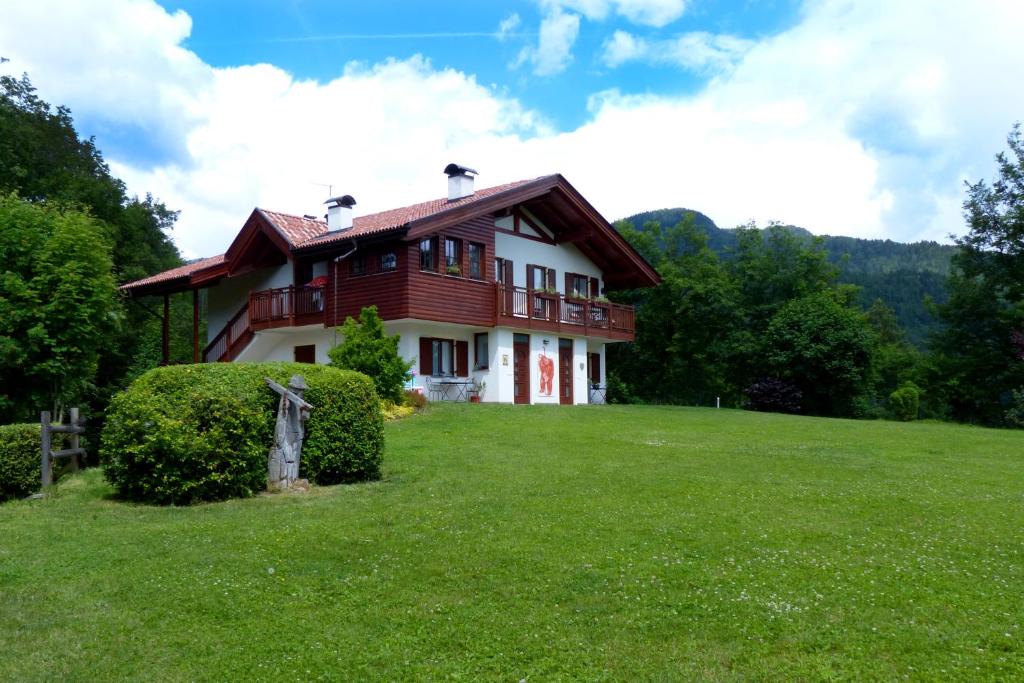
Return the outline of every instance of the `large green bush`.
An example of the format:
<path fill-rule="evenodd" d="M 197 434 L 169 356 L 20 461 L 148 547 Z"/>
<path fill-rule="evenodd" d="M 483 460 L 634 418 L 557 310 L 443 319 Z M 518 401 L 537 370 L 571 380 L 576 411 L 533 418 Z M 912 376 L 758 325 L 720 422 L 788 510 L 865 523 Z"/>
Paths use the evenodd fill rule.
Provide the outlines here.
<path fill-rule="evenodd" d="M 293 374 L 303 374 L 309 387 L 304 397 L 314 406 L 307 423 L 300 474 L 322 485 L 378 478 L 383 447 L 382 416 L 372 382 L 364 375 L 323 366 L 289 363 L 175 365 L 155 369 L 141 376 L 127 391 L 115 397 L 107 411 L 100 452 L 107 478 L 125 498 L 161 504 L 179 504 L 246 496 L 265 488 L 267 459 L 279 397 L 263 383 L 266 376 L 285 385 Z"/>
<path fill-rule="evenodd" d="M 41 472 L 40 429 L 39 424 L 15 424 L 0 426 L 0 502 L 10 499 L 23 497 L 39 489 Z"/>

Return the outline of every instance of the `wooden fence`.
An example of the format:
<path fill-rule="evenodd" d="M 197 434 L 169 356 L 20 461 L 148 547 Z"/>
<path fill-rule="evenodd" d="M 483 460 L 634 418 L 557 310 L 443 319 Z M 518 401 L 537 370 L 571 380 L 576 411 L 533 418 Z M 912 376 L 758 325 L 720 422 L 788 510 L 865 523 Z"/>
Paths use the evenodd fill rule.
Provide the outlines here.
<path fill-rule="evenodd" d="M 79 408 L 70 408 L 69 424 L 52 424 L 50 411 L 41 412 L 41 483 L 44 488 L 53 484 L 53 461 L 59 459 L 70 458 L 69 464 L 71 471 L 78 471 L 80 464 L 80 458 L 85 456 L 86 450 L 80 447 L 80 435 L 85 432 L 84 420 L 79 418 Z M 53 434 L 67 434 L 70 448 L 53 450 L 54 441 Z M 63 437 L 57 436 L 58 441 Z"/>

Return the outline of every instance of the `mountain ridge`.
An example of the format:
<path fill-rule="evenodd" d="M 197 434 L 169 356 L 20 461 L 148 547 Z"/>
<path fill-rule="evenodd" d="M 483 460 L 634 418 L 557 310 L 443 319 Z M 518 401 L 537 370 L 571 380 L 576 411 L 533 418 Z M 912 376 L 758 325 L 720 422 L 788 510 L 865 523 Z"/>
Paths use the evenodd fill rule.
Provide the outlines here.
<path fill-rule="evenodd" d="M 927 300 L 942 304 L 948 297 L 946 282 L 955 246 L 929 241 L 905 243 L 887 239 L 868 239 L 842 236 L 820 235 L 829 260 L 839 269 L 838 282 L 860 286 L 860 303 L 866 308 L 876 299 L 880 299 L 893 309 L 910 342 L 919 346 L 924 345 L 937 324 Z M 656 221 L 665 227 L 677 224 L 687 215 L 693 215 L 695 224 L 707 234 L 709 247 L 727 261 L 736 242 L 736 228 L 720 228 L 709 216 L 697 210 L 678 207 L 643 212 L 621 219 L 642 232 L 645 223 Z M 786 229 L 804 239 L 809 240 L 817 236 L 800 226 L 784 225 Z"/>

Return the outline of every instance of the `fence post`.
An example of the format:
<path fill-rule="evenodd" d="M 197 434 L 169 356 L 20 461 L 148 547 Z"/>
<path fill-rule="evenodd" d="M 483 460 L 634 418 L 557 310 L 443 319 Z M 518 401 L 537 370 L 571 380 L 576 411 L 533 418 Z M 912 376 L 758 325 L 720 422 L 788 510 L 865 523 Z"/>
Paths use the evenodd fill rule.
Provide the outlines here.
<path fill-rule="evenodd" d="M 50 455 L 51 450 L 50 411 L 43 411 L 40 418 L 41 424 L 41 484 L 44 489 L 52 484 L 52 463 Z"/>
<path fill-rule="evenodd" d="M 71 407 L 69 413 L 69 420 L 71 427 L 79 427 L 79 407 Z M 78 431 L 71 432 L 70 443 L 71 450 L 80 448 L 80 436 Z M 71 458 L 70 468 L 72 472 L 78 472 L 80 467 L 80 455 L 76 453 Z"/>

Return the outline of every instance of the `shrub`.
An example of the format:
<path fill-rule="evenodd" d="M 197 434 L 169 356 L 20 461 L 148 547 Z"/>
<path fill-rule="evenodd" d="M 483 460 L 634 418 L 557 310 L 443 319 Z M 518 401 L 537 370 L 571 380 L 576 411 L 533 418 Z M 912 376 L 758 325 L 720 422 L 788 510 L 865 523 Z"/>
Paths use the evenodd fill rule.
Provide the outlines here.
<path fill-rule="evenodd" d="M 765 378 L 749 386 L 744 392 L 747 397 L 746 408 L 754 411 L 789 413 L 799 413 L 801 409 L 802 393 L 798 387 L 792 382 L 776 378 Z"/>
<path fill-rule="evenodd" d="M 920 399 L 920 390 L 913 382 L 906 382 L 890 394 L 889 399 L 889 407 L 896 419 L 903 421 L 912 421 L 917 419 L 919 413 Z"/>
<path fill-rule="evenodd" d="M 1024 428 L 1024 388 L 1012 391 L 1012 400 L 1011 407 L 1004 413 L 1004 419 L 1009 426 L 1019 428 Z"/>
<path fill-rule="evenodd" d="M 429 401 L 423 392 L 410 390 L 406 390 L 404 393 L 404 405 L 411 407 L 418 410 L 426 407 Z"/>
<path fill-rule="evenodd" d="M 314 406 L 306 425 L 300 475 L 324 485 L 379 477 L 383 438 L 379 403 L 371 381 L 363 375 L 322 366 L 288 363 L 190 365 L 163 367 L 147 372 L 111 402 L 102 434 L 100 455 L 105 467 L 105 475 L 124 498 L 160 504 L 180 504 L 247 496 L 265 488 L 267 460 L 279 397 L 264 384 L 264 376 L 286 385 L 292 374 L 301 374 L 309 385 L 304 398 Z"/>
<path fill-rule="evenodd" d="M 40 426 L 36 424 L 15 424 L 0 426 L 0 502 L 29 495 L 40 488 Z"/>
<path fill-rule="evenodd" d="M 401 403 L 404 384 L 408 378 L 412 363 L 404 360 L 398 353 L 399 335 L 387 336 L 375 306 L 370 306 L 362 309 L 358 323 L 349 316 L 340 330 L 344 338 L 343 342 L 328 352 L 332 366 L 363 373 L 373 380 L 378 396 L 396 403 Z"/>

